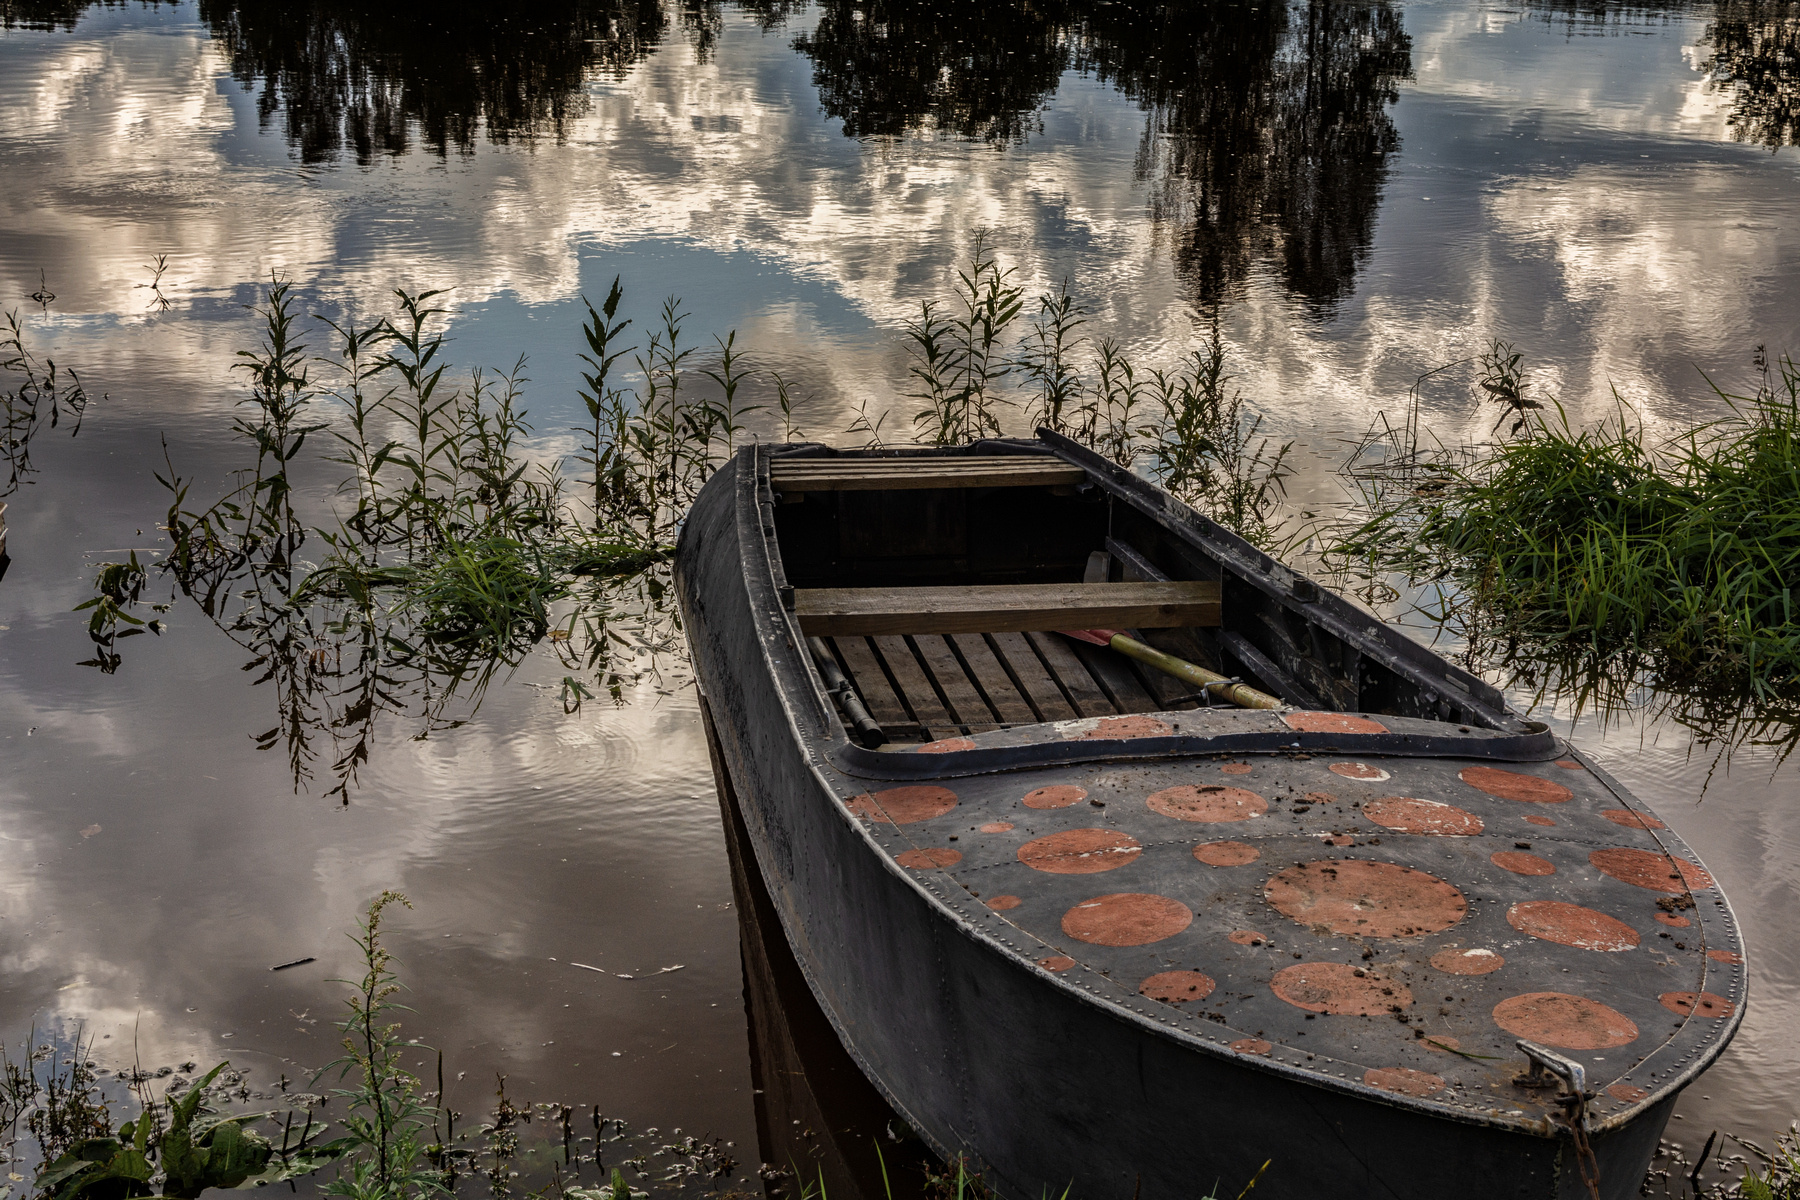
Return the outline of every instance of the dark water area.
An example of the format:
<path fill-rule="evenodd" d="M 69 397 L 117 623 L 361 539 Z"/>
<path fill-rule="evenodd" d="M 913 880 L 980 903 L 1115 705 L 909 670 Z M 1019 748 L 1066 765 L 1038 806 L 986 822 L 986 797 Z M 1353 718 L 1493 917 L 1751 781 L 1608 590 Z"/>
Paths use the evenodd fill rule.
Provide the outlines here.
<path fill-rule="evenodd" d="M 701 335 L 728 330 L 794 386 L 804 433 L 840 442 L 859 411 L 911 418 L 900 323 L 949 284 L 979 230 L 1033 293 L 1064 281 L 1093 310 L 1089 327 L 1151 366 L 1175 362 L 1216 318 L 1246 398 L 1296 450 L 1295 509 L 1338 503 L 1346 448 L 1432 368 L 1463 361 L 1420 389 L 1422 422 L 1448 444 L 1488 432 L 1466 361 L 1496 336 L 1518 343 L 1536 385 L 1588 422 L 1626 406 L 1656 434 L 1691 428 L 1726 411 L 1701 375 L 1748 387 L 1755 348 L 1800 352 L 1800 6 L 1745 0 L 1669 5 L 1257 2 L 1231 4 L 541 3 L 497 16 L 488 5 L 0 3 L 0 309 L 16 311 L 33 352 L 79 371 L 90 400 L 79 427 L 39 428 L 6 500 L 10 555 L 0 601 L 0 1036 L 84 1025 L 108 1067 L 228 1058 L 265 1082 L 333 1059 L 355 916 L 385 887 L 414 901 L 390 926 L 419 1038 L 444 1052 L 455 1107 L 481 1112 L 500 1071 L 515 1097 L 596 1105 L 633 1122 L 733 1140 L 745 1164 L 793 1153 L 802 1110 L 863 1112 L 825 1157 L 852 1176 L 863 1138 L 885 1137 L 814 1034 L 779 1033 L 803 1002 L 743 924 L 691 678 L 657 635 L 620 651 L 645 669 L 620 700 L 566 713 L 551 646 L 438 712 L 417 694 L 377 721 L 345 801 L 330 795 L 344 727 L 321 727 L 300 780 L 283 739 L 258 749 L 281 707 L 246 648 L 184 599 L 98 671 L 81 604 L 101 562 L 163 554 L 169 461 L 209 496 L 246 462 L 229 425 L 246 388 L 231 366 L 258 335 L 250 305 L 273 275 L 293 281 L 303 312 L 363 320 L 391 310 L 391 288 L 448 288 L 450 352 L 459 369 L 525 364 L 535 452 L 548 462 L 573 452 L 581 304 L 619 276 L 640 329 L 664 295 L 680 295 Z M 1546 712 L 1695 846 L 1737 906 L 1752 956 L 1751 1012 L 1732 1050 L 1681 1102 L 1669 1135 L 1694 1149 L 1716 1127 L 1766 1141 L 1800 1114 L 1800 1055 L 1785 1032 L 1800 1015 L 1800 770 L 1753 745 L 1723 764 L 1676 722 L 1629 711 L 1605 722 Z M 304 477 L 302 502 L 325 523 L 338 475 L 322 463 Z M 774 398 L 766 373 L 746 385 L 755 404 Z"/>

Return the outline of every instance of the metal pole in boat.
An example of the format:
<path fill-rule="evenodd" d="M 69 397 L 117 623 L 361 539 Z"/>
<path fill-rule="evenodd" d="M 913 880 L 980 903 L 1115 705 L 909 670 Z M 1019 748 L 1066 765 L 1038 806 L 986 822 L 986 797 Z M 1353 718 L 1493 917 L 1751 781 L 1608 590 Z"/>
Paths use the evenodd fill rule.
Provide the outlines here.
<path fill-rule="evenodd" d="M 873 749 L 885 743 L 888 739 L 878 723 L 873 720 L 832 654 L 821 638 L 811 637 L 806 640 L 828 691 L 856 732 L 858 741 L 866 748 Z"/>

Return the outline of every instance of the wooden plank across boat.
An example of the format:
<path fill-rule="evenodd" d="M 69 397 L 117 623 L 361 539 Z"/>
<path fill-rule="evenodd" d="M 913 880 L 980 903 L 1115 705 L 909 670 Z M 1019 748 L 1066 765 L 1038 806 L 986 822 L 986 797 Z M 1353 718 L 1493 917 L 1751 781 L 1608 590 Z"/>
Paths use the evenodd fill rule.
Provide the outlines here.
<path fill-rule="evenodd" d="M 867 1077 L 941 1154 L 967 1154 L 1006 1196 L 1185 1198 L 1215 1180 L 1236 1187 L 1273 1159 L 1257 1194 L 1279 1197 L 1632 1197 L 1678 1094 L 1722 1052 L 1743 1017 L 1746 973 L 1734 914 L 1693 852 L 1598 766 L 1506 707 L 1499 692 L 1266 556 L 1142 480 L 1053 433 L 952 450 L 848 453 L 813 445 L 746 447 L 708 484 L 685 525 L 677 561 L 680 597 L 719 757 L 777 916 L 820 1006 Z M 1105 613 L 1138 621 L 1130 636 L 1284 700 L 1281 710 L 1237 710 L 1108 649 L 1058 636 Z"/>

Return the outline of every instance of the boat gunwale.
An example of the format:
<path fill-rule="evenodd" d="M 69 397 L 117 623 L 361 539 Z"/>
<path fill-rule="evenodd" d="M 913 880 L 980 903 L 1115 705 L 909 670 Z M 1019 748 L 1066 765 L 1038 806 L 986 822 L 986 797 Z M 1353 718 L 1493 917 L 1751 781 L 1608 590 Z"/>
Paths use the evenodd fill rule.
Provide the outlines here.
<path fill-rule="evenodd" d="M 1243 1055 L 1148 1010 L 1138 1009 L 1044 969 L 985 929 L 989 920 L 1005 920 L 958 885 L 943 892 L 930 885 L 941 872 L 903 869 L 866 824 L 850 812 L 846 802 L 862 792 L 844 762 L 851 741 L 825 691 L 792 612 L 783 601 L 787 590 L 773 514 L 768 465 L 778 446 L 744 446 L 726 467 L 734 473 L 734 526 L 739 534 L 742 575 L 751 619 L 759 628 L 763 657 L 810 772 L 833 800 L 836 819 L 850 826 L 891 877 L 903 881 L 960 935 L 1078 1002 L 1214 1059 L 1368 1102 L 1524 1136 L 1554 1140 L 1567 1136 L 1567 1126 L 1423 1097 L 1399 1096 L 1354 1079 L 1269 1057 Z M 1677 1094 L 1718 1058 L 1742 1024 L 1747 998 L 1747 972 L 1740 963 L 1732 981 L 1733 1012 L 1720 1028 L 1701 1030 L 1698 1017 L 1689 1014 L 1676 1032 L 1609 1084 L 1640 1078 L 1643 1068 L 1681 1053 L 1669 1079 L 1647 1081 L 1648 1096 L 1589 1117 L 1587 1132 L 1598 1135 L 1623 1128 Z M 795 957 L 839 1038 L 873 1083 L 917 1129 L 926 1131 L 870 1067 L 823 996 L 803 955 Z M 1716 912 L 1703 912 L 1699 896 L 1692 911 L 1705 936 L 1719 929 L 1724 944 L 1743 952 L 1736 919 L 1721 890 L 1714 886 Z M 1583 755 L 1574 752 L 1604 786 L 1625 802 L 1647 807 Z M 1650 830 L 1663 850 L 1700 861 L 1672 830 Z M 785 906 L 776 904 L 787 935 L 793 941 Z M 803 706 L 818 723 L 816 734 L 802 717 Z M 869 758 L 894 760 L 903 756 L 863 751 Z M 1702 987 L 1715 972 L 1703 959 Z M 1101 758 L 1136 758 L 1116 753 Z M 1187 509 L 1171 496 L 1168 504 Z M 1148 739 L 1135 739 L 1134 751 Z M 1604 1094 L 1593 1103 L 1607 1105 Z"/>

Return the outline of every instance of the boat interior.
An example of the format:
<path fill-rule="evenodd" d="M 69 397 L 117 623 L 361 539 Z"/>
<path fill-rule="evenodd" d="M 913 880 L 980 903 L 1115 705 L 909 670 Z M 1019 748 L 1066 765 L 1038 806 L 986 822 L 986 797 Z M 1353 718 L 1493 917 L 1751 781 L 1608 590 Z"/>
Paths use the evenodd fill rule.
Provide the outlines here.
<path fill-rule="evenodd" d="M 863 742 L 918 743 L 1041 722 L 1204 707 L 1223 703 L 1207 691 L 1109 649 L 1067 637 L 1057 630 L 1112 629 L 1303 709 L 1411 716 L 1507 729 L 1514 723 L 1490 688 L 1402 637 L 1206 520 L 1175 520 L 1154 487 L 1071 445 L 1054 457 L 1042 443 L 988 442 L 954 452 L 839 452 L 811 445 L 766 451 L 758 491 L 772 514 L 778 581 L 826 680 L 846 678 L 881 734 Z"/>

